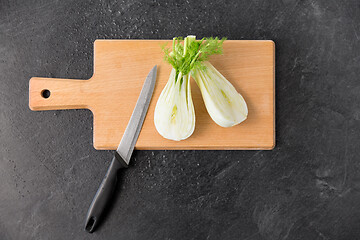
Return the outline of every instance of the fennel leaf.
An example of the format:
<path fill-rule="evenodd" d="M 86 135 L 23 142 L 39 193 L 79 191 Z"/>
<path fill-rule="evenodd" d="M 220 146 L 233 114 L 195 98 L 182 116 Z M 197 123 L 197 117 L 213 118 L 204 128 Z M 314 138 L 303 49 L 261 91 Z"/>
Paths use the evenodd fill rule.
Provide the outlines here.
<path fill-rule="evenodd" d="M 219 39 L 218 37 L 203 38 L 200 40 L 195 40 L 195 36 L 188 36 L 187 38 L 177 37 L 173 38 L 172 50 L 163 46 L 164 57 L 164 61 L 168 62 L 176 71 L 176 75 L 175 82 L 180 72 L 183 76 L 189 74 L 190 71 L 199 69 L 203 70 L 204 66 L 200 63 L 208 60 L 209 56 L 216 54 L 222 54 L 223 51 L 222 46 L 226 38 Z"/>

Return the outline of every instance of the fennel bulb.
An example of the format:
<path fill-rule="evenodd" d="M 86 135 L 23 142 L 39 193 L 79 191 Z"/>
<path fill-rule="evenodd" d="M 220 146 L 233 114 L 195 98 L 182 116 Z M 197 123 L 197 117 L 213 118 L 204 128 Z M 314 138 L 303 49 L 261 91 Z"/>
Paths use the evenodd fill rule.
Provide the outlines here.
<path fill-rule="evenodd" d="M 154 119 L 155 126 L 160 135 L 168 139 L 179 141 L 187 138 L 193 133 L 195 126 L 195 116 L 190 87 L 190 75 L 194 78 L 201 91 L 207 110 L 213 120 L 219 125 L 225 127 L 229 127 L 238 124 L 246 119 L 248 112 L 246 104 L 243 98 L 229 82 L 207 61 L 211 54 L 222 54 L 222 45 L 225 39 L 213 38 L 204 38 L 197 42 L 195 36 L 187 36 L 181 45 L 182 38 L 173 38 L 172 51 L 166 48 L 162 48 L 165 54 L 164 60 L 173 66 L 169 79 L 158 100 L 155 108 Z"/>
<path fill-rule="evenodd" d="M 160 135 L 168 139 L 178 141 L 188 138 L 193 133 L 195 126 L 195 117 L 194 108 L 191 95 L 190 78 L 190 71 L 195 63 L 195 56 L 197 53 L 197 44 L 195 41 L 195 36 L 189 36 L 184 39 L 184 46 L 180 43 L 182 39 L 178 38 L 173 38 L 172 53 L 168 49 L 164 49 L 165 55 L 165 60 L 173 66 L 169 79 L 158 100 L 155 108 L 154 121 L 155 126 Z"/>
<path fill-rule="evenodd" d="M 181 74 L 176 75 L 176 71 L 173 67 L 168 81 L 165 87 L 161 93 L 156 105 L 154 119 L 155 126 L 160 135 L 167 139 L 179 141 L 188 138 L 193 133 L 195 126 L 195 113 L 191 95 L 190 80 L 190 74 L 184 76 Z"/>
<path fill-rule="evenodd" d="M 214 122 L 223 127 L 230 127 L 236 125 L 240 123 L 246 119 L 248 114 L 248 110 L 247 105 L 244 99 L 236 90 L 230 82 L 219 72 L 215 68 L 211 63 L 206 61 L 202 63 L 205 68 L 196 70 L 192 72 L 192 76 L 199 87 L 207 110 Z"/>

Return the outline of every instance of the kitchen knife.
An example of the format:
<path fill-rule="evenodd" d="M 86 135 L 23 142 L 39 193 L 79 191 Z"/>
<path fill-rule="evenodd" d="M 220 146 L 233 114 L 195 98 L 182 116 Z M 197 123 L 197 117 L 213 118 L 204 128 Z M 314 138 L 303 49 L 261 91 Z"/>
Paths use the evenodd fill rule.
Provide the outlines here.
<path fill-rule="evenodd" d="M 114 192 L 116 186 L 118 169 L 127 168 L 133 151 L 145 118 L 152 96 L 156 80 L 157 66 L 155 65 L 149 73 L 144 83 L 131 117 L 129 121 L 120 143 L 115 153 L 111 163 L 103 180 L 91 204 L 86 217 L 85 230 L 92 233 L 98 225 L 103 212 Z"/>

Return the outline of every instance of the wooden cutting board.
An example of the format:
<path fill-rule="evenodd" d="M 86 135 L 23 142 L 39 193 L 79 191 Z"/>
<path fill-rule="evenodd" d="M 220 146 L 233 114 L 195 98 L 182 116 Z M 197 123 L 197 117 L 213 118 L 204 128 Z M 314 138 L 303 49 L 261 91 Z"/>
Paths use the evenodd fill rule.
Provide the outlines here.
<path fill-rule="evenodd" d="M 205 149 L 273 149 L 275 144 L 275 105 L 274 52 L 275 46 L 273 41 L 227 40 L 224 44 L 224 54 L 210 57 L 210 61 L 234 86 L 241 93 L 248 105 L 248 119 L 239 125 L 229 128 L 220 127 L 213 122 L 207 112 L 197 85 L 192 81 L 192 94 L 196 117 L 196 126 L 193 135 L 188 139 L 178 142 L 165 139 L 158 134 L 155 128 L 153 120 L 156 102 L 169 77 L 171 67 L 163 61 L 162 45 L 167 44 L 171 46 L 171 40 L 96 40 L 94 44 L 94 72 L 92 77 L 88 80 L 44 78 L 34 77 L 30 79 L 29 90 L 29 105 L 32 110 L 80 109 L 85 108 L 89 109 L 93 112 L 94 125 L 93 142 L 95 148 L 101 150 L 117 148 L 131 115 L 143 84 L 148 73 L 154 65 L 158 65 L 157 80 L 153 96 L 143 127 L 136 145 L 136 149 Z M 50 96 L 47 98 L 43 97 L 50 92 Z"/>

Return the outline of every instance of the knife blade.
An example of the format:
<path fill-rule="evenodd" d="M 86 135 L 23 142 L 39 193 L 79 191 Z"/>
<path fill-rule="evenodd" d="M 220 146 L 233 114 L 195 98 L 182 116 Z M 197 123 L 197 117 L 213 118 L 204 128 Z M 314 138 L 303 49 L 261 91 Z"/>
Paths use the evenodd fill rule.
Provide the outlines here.
<path fill-rule="evenodd" d="M 96 228 L 99 224 L 104 211 L 115 189 L 117 181 L 117 176 L 119 169 L 128 167 L 134 148 L 142 127 L 152 96 L 156 80 L 157 68 L 156 64 L 151 70 L 146 78 L 136 104 L 130 119 L 124 133 L 119 145 L 115 153 L 111 163 L 103 180 L 90 206 L 86 217 L 85 230 L 90 233 L 94 232 Z"/>

